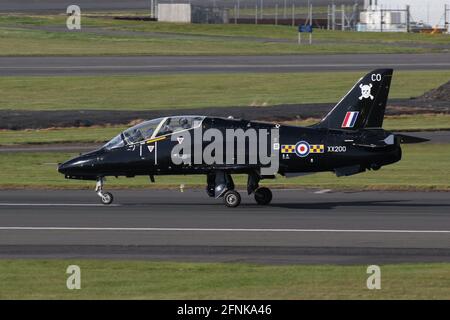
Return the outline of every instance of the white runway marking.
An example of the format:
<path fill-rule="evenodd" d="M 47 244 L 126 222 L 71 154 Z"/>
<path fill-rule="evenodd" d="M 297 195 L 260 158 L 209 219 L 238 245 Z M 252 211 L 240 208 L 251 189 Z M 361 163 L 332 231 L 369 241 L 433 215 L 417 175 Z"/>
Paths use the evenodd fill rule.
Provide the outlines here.
<path fill-rule="evenodd" d="M 86 204 L 66 203 L 0 203 L 0 206 L 35 206 L 39 207 L 46 206 L 60 206 L 79 207 L 106 207 L 105 205 L 101 204 Z M 114 206 L 116 207 L 121 205 L 118 204 L 111 204 L 107 206 L 109 207 Z"/>
<path fill-rule="evenodd" d="M 317 191 L 313 192 L 316 194 L 322 194 L 329 193 L 333 190 L 329 189 L 325 189 Z"/>
<path fill-rule="evenodd" d="M 12 226 L 10 227 L 0 227 L 0 231 L 12 230 L 21 231 L 160 231 L 183 232 L 277 232 L 281 233 L 285 232 L 304 233 L 308 232 L 325 233 L 409 233 L 415 234 L 413 233 L 429 234 L 433 233 L 446 234 L 450 233 L 450 230 L 394 230 L 360 229 L 290 229 L 240 228 L 235 229 L 233 228 L 155 228 L 135 227 L 137 228 L 129 227 L 81 227 L 36 227 Z"/>

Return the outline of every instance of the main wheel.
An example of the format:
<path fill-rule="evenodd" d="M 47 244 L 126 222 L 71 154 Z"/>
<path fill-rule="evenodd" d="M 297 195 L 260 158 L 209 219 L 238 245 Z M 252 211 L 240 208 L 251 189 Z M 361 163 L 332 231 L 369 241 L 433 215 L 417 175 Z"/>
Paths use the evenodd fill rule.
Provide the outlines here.
<path fill-rule="evenodd" d="M 271 202 L 272 198 L 272 194 L 271 190 L 265 187 L 262 187 L 255 190 L 254 195 L 256 202 L 260 205 L 267 205 Z"/>
<path fill-rule="evenodd" d="M 209 197 L 213 197 L 215 196 L 214 187 L 210 188 L 208 185 L 206 188 L 206 192 Z"/>
<path fill-rule="evenodd" d="M 101 194 L 101 202 L 106 205 L 108 205 L 112 203 L 114 199 L 112 194 L 108 192 Z"/>
<path fill-rule="evenodd" d="M 237 191 L 231 190 L 230 190 L 226 192 L 223 197 L 224 201 L 224 204 L 228 207 L 236 207 L 240 205 L 241 199 L 240 195 Z"/>

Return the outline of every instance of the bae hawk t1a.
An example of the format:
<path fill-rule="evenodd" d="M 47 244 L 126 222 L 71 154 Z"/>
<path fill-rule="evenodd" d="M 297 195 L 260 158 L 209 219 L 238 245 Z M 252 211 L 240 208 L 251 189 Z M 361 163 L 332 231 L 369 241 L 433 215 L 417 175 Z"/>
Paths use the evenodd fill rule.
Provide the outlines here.
<path fill-rule="evenodd" d="M 312 126 L 304 127 L 225 118 L 185 115 L 159 118 L 143 122 L 124 131 L 99 149 L 79 156 L 59 165 L 58 171 L 70 179 L 97 180 L 96 191 L 103 204 L 110 204 L 113 200 L 112 194 L 103 190 L 104 179 L 109 176 L 133 177 L 142 175 L 149 176 L 151 181 L 158 175 L 206 175 L 206 192 L 210 197 L 222 198 L 226 206 L 235 207 L 240 204 L 241 196 L 235 189 L 232 174 L 244 174 L 248 175 L 247 194 L 253 194 L 257 204 L 266 205 L 272 201 L 272 191 L 258 184 L 264 179 L 273 179 L 277 174 L 287 177 L 318 172 L 334 172 L 338 177 L 354 175 L 369 170 L 378 170 L 382 167 L 400 161 L 402 154 L 400 143 L 418 143 L 426 140 L 385 131 L 382 126 L 393 70 L 389 69 L 379 69 L 371 72 L 359 80 L 354 86 L 320 122 Z"/>

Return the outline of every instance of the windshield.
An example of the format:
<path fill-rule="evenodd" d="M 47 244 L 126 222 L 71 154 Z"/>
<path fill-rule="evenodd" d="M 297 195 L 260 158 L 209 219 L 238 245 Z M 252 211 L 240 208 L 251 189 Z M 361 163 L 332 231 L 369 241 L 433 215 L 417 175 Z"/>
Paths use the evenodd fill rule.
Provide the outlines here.
<path fill-rule="evenodd" d="M 112 139 L 104 146 L 105 148 L 110 150 L 111 149 L 122 147 L 124 146 L 124 142 L 122 138 L 122 134 L 120 134 L 118 135 Z"/>
<path fill-rule="evenodd" d="M 104 147 L 107 149 L 112 149 L 122 147 L 126 145 L 137 143 L 153 138 L 199 127 L 202 123 L 205 117 L 201 116 L 176 116 L 172 117 L 160 118 L 147 121 L 141 123 L 126 130 L 121 134 L 120 134 L 107 143 Z"/>
<path fill-rule="evenodd" d="M 158 127 L 158 126 L 162 120 L 161 118 L 157 119 L 146 121 L 124 131 L 123 134 L 124 138 L 128 144 L 136 143 L 147 139 L 151 138 L 154 133 Z"/>

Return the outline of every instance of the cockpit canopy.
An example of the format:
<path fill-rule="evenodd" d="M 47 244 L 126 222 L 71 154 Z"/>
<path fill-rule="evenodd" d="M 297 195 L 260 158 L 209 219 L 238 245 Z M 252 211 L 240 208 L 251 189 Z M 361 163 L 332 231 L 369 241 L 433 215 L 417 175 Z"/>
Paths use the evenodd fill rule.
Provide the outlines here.
<path fill-rule="evenodd" d="M 205 117 L 203 116 L 175 116 L 173 117 L 167 117 L 155 119 L 143 122 L 126 130 L 107 143 L 104 147 L 107 149 L 112 149 L 121 147 L 132 144 L 139 143 L 143 141 L 175 133 L 182 131 L 196 128 L 200 126 Z"/>

